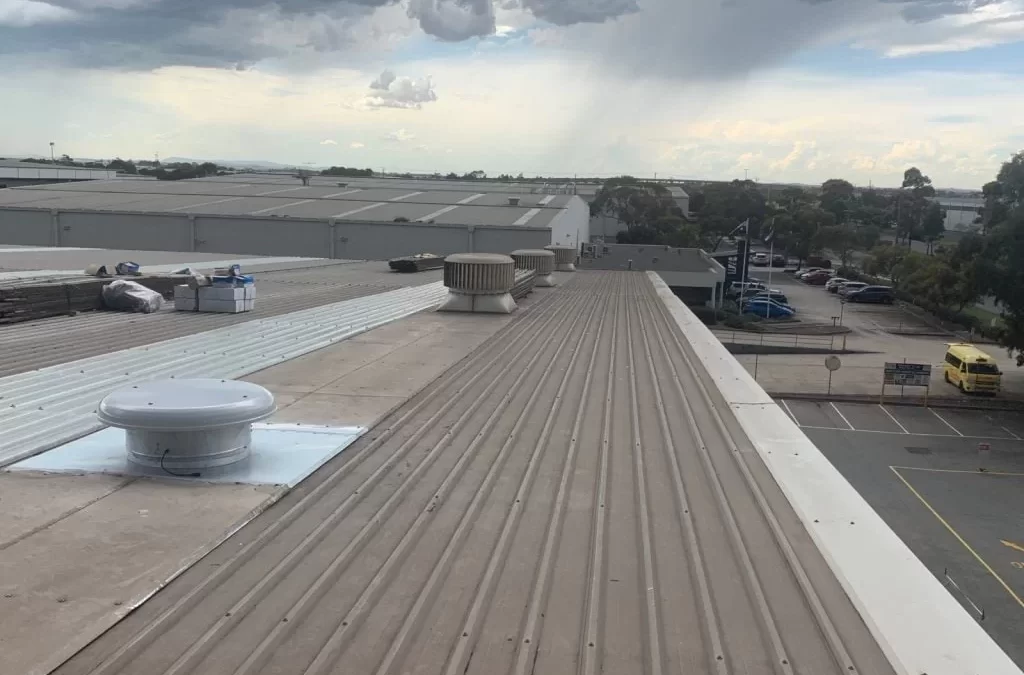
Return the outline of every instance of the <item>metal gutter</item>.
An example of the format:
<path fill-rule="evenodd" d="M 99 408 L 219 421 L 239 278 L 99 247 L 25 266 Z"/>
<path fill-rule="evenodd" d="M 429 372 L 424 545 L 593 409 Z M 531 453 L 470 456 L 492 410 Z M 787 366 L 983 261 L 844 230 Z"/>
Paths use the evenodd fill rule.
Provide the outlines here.
<path fill-rule="evenodd" d="M 435 306 L 448 294 L 441 281 L 428 285 L 402 289 L 264 319 L 49 367 L 0 379 L 0 467 L 103 428 L 93 415 L 100 398 L 119 387 L 156 378 L 179 377 L 237 378 L 315 350 L 395 320 Z"/>

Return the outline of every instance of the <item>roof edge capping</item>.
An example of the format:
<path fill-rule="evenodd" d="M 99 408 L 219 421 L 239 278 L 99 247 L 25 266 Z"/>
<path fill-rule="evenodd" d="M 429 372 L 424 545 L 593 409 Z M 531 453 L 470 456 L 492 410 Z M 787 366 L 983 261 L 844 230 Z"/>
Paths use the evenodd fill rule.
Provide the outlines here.
<path fill-rule="evenodd" d="M 898 536 L 685 304 L 677 298 L 655 271 L 646 273 L 677 327 L 687 337 L 686 343 L 703 367 L 779 487 L 898 675 L 964 675 L 970 673 L 993 675 L 1022 675 L 1022 671 L 952 596 Z"/>

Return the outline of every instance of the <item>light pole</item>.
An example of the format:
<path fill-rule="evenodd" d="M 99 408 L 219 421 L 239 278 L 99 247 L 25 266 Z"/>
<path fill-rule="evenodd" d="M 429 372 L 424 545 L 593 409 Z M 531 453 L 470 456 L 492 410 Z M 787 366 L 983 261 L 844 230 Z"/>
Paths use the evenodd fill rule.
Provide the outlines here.
<path fill-rule="evenodd" d="M 52 140 L 49 144 L 51 152 L 51 163 L 55 165 L 55 161 L 54 148 L 55 144 Z"/>

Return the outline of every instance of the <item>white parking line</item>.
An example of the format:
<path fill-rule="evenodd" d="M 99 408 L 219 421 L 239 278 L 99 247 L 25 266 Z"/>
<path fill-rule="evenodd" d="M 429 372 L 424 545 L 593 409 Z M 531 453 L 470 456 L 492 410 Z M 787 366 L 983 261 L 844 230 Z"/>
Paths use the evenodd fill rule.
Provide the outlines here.
<path fill-rule="evenodd" d="M 945 424 L 952 430 L 957 434 L 962 437 L 965 435 L 958 430 L 946 420 L 937 413 L 931 408 L 927 408 L 932 414 Z"/>
<path fill-rule="evenodd" d="M 896 417 L 889 412 L 883 405 L 879 404 L 879 408 L 888 415 L 897 426 L 901 429 L 904 434 L 909 434 L 906 428 L 898 421 Z"/>
<path fill-rule="evenodd" d="M 785 410 L 793 420 L 797 426 L 801 426 L 800 422 L 793 413 L 789 407 L 787 402 L 784 399 L 780 401 Z"/>
<path fill-rule="evenodd" d="M 1021 437 L 1016 434 L 1005 426 L 1000 427 L 1016 440 L 1022 440 Z"/>
<path fill-rule="evenodd" d="M 830 402 L 830 404 L 833 409 L 840 417 L 843 421 L 849 428 L 849 430 L 853 431 L 857 430 L 853 426 L 842 413 L 834 403 Z"/>
<path fill-rule="evenodd" d="M 354 194 L 362 191 L 362 189 L 352 189 L 354 190 L 349 190 L 341 192 L 324 195 L 321 198 L 323 199 L 330 198 L 352 194 Z"/>

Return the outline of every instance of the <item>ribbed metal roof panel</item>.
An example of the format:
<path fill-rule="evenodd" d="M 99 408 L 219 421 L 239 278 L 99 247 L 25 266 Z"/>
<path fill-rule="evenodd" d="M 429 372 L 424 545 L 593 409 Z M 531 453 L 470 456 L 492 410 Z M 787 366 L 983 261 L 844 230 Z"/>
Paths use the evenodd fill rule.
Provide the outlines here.
<path fill-rule="evenodd" d="M 440 282 L 342 302 L 93 357 L 0 379 L 0 467 L 102 428 L 93 413 L 104 395 L 122 386 L 153 379 L 187 376 L 233 379 L 323 347 L 381 325 L 437 305 L 448 293 Z"/>

